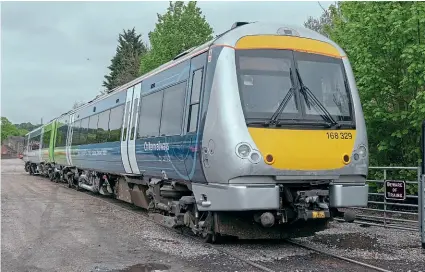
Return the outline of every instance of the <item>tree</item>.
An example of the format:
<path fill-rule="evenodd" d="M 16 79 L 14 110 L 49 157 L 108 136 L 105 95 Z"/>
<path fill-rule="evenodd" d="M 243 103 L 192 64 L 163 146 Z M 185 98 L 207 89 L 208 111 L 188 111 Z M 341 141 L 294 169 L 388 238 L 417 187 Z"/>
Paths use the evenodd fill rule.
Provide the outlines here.
<path fill-rule="evenodd" d="M 141 34 L 137 34 L 134 28 L 130 30 L 123 30 L 123 34 L 119 34 L 118 41 L 119 43 L 116 50 L 116 54 L 111 61 L 111 65 L 107 68 L 111 71 L 109 75 L 105 75 L 105 80 L 102 86 L 106 88 L 109 91 L 134 79 L 138 77 L 140 63 L 140 59 L 147 51 L 147 47 L 141 39 Z"/>
<path fill-rule="evenodd" d="M 34 130 L 34 129 L 39 127 L 42 125 L 33 125 L 32 123 L 28 122 L 24 123 L 16 124 L 15 125 L 19 130 L 30 131 Z"/>
<path fill-rule="evenodd" d="M 323 11 L 322 15 L 318 18 L 313 18 L 315 17 L 310 16 L 304 24 L 305 27 L 315 31 L 327 37 L 329 37 L 328 33 L 332 27 L 332 22 L 331 13 L 332 11 L 335 15 L 335 11 L 339 11 L 339 2 L 335 2 L 335 3 L 331 5 L 329 9 L 325 9 L 319 4 Z"/>
<path fill-rule="evenodd" d="M 178 1 L 174 3 L 170 2 L 167 12 L 163 15 L 157 14 L 158 19 L 154 31 L 149 33 L 149 39 L 151 47 L 148 53 L 141 58 L 140 71 L 141 74 L 146 73 L 171 60 L 180 53 L 193 47 L 198 46 L 212 39 L 212 35 L 213 31 L 203 15 L 199 7 L 196 6 L 196 1 L 191 1 L 186 4 L 182 1 Z"/>
<path fill-rule="evenodd" d="M 2 142 L 8 138 L 10 136 L 21 136 L 25 135 L 28 131 L 23 129 L 19 129 L 14 125 L 5 117 L 1 117 L 1 142 Z"/>
<path fill-rule="evenodd" d="M 367 124 L 371 164 L 376 165 L 417 165 L 420 160 L 419 140 L 421 120 L 425 119 L 425 2 L 342 2 L 337 10 L 333 5 L 328 10 L 331 20 L 330 27 L 326 28 L 326 33 L 345 50 L 351 62 L 359 91 Z"/>
<path fill-rule="evenodd" d="M 72 109 L 76 109 L 84 104 L 84 102 L 80 101 L 81 102 L 76 101 L 76 103 L 75 101 L 72 107 Z"/>

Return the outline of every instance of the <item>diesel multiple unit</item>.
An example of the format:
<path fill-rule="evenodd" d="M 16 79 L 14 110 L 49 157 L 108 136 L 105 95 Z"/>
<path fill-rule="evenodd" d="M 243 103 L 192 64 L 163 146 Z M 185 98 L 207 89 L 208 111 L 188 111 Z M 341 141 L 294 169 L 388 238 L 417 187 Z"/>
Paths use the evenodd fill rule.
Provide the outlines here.
<path fill-rule="evenodd" d="M 236 23 L 229 31 L 198 47 L 189 49 L 162 66 L 118 88 L 58 117 L 27 135 L 26 169 L 29 173 L 48 176 L 52 180 L 67 182 L 69 186 L 111 196 L 147 209 L 152 217 L 170 227 L 188 227 L 208 241 L 217 241 L 218 237 L 225 235 L 243 238 L 296 237 L 311 235 L 324 228 L 340 207 L 367 206 L 368 145 L 364 116 L 350 63 L 344 51 L 335 43 L 315 32 L 302 28 L 262 23 Z"/>

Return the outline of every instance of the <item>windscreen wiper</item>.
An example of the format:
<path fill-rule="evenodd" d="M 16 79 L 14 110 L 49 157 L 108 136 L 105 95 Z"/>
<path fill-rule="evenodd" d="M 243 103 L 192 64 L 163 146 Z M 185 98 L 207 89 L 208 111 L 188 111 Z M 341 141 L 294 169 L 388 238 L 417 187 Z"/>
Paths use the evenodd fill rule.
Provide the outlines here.
<path fill-rule="evenodd" d="M 301 86 L 300 91 L 301 93 L 304 97 L 308 109 L 311 109 L 311 105 L 319 112 L 317 109 L 319 109 L 325 114 L 320 114 L 320 115 L 325 121 L 329 123 L 330 126 L 335 126 L 340 127 L 340 124 L 336 121 L 335 120 L 329 112 L 317 98 L 313 93 L 308 87 L 304 85 L 299 73 L 298 69 L 296 67 L 296 73 Z"/>
<path fill-rule="evenodd" d="M 279 105 L 279 106 L 275 112 L 273 114 L 269 120 L 265 122 L 266 125 L 277 124 L 277 119 L 284 109 L 289 102 L 291 98 L 295 95 L 295 88 L 293 87 L 291 87 Z M 293 82 L 292 81 L 292 70 L 290 67 L 290 75 L 292 86 L 294 86 Z"/>
<path fill-rule="evenodd" d="M 271 118 L 267 121 L 266 120 L 266 124 L 270 125 L 271 124 L 275 124 L 278 122 L 276 121 L 278 117 L 282 112 L 290 100 L 294 95 L 295 94 L 295 90 L 292 86 L 288 91 L 288 92 L 282 101 L 277 109 L 273 114 Z"/>

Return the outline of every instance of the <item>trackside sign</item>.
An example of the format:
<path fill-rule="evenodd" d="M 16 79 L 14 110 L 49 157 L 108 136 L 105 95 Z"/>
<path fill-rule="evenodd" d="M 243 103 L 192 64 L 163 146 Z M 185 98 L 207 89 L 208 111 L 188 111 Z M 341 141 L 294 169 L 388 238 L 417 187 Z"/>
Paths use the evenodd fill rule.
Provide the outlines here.
<path fill-rule="evenodd" d="M 388 200 L 400 200 L 402 201 L 406 199 L 406 183 L 405 181 L 395 180 L 386 180 L 385 183 L 385 198 Z"/>

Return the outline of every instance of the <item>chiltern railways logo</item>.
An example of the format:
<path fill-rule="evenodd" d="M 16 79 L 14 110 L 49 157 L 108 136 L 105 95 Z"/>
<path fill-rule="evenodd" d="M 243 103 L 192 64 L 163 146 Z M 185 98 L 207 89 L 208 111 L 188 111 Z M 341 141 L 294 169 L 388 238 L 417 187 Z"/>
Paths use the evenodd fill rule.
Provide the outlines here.
<path fill-rule="evenodd" d="M 160 151 L 160 150 L 164 151 L 168 151 L 169 149 L 169 144 L 167 143 L 162 143 L 160 142 L 156 143 L 144 142 L 144 150 L 147 151 Z"/>
<path fill-rule="evenodd" d="M 107 153 L 107 149 L 99 149 L 95 150 L 91 149 L 78 149 L 80 150 L 76 150 L 77 154 L 77 156 L 106 156 L 108 152 Z"/>

